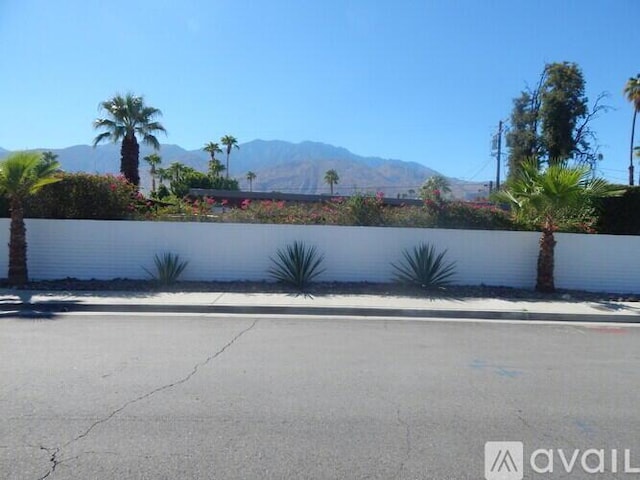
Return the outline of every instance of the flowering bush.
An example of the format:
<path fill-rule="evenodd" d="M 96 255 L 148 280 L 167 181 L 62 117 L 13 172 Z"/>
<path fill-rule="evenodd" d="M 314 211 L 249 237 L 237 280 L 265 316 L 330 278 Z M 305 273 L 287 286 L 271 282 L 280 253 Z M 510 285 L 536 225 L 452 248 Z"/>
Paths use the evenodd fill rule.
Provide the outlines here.
<path fill-rule="evenodd" d="M 338 217 L 338 212 L 335 205 L 331 202 L 306 204 L 300 203 L 287 203 L 283 201 L 279 201 L 264 200 L 262 201 L 254 201 L 246 204 L 240 208 L 230 209 L 223 214 L 223 221 L 227 221 L 247 223 L 292 224 L 339 224 Z"/>
<path fill-rule="evenodd" d="M 493 205 L 478 203 L 458 201 L 448 201 L 427 199 L 425 202 L 425 207 L 433 219 L 433 226 L 441 228 L 453 228 L 498 230 L 512 230 L 517 228 L 516 224 L 509 213 Z"/>
<path fill-rule="evenodd" d="M 233 202 L 234 206 L 225 199 L 204 198 L 191 201 L 175 199 L 173 206 L 160 210 L 160 217 L 167 213 L 180 220 L 248 223 L 324 225 L 358 225 L 427 228 L 503 229 L 510 230 L 523 228 L 513 222 L 508 212 L 491 205 L 462 202 L 426 199 L 424 206 L 385 206 L 381 193 L 376 196 L 359 195 L 347 198 L 335 197 L 323 202 L 305 203 L 265 200 Z"/>
<path fill-rule="evenodd" d="M 123 176 L 101 175 L 82 173 L 61 173 L 62 180 L 53 184 L 46 185 L 26 202 L 25 210 L 26 216 L 34 218 L 100 219 L 104 220 L 129 218 L 148 211 L 150 207 L 142 195 L 137 194 L 135 187 L 126 181 Z"/>
<path fill-rule="evenodd" d="M 383 193 L 379 192 L 374 196 L 370 195 L 356 194 L 348 198 L 344 204 L 345 223 L 358 226 L 377 226 L 383 224 Z"/>

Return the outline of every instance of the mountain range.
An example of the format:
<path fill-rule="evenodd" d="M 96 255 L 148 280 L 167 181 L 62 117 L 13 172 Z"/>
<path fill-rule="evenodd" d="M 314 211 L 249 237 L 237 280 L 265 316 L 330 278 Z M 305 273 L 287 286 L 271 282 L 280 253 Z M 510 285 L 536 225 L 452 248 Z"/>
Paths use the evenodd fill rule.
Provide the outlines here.
<path fill-rule="evenodd" d="M 339 182 L 334 188 L 334 194 L 348 195 L 357 192 L 384 192 L 385 196 L 414 195 L 427 178 L 440 173 L 421 164 L 377 157 L 366 157 L 357 155 L 344 148 L 317 142 L 306 141 L 296 144 L 278 140 L 255 140 L 239 145 L 240 149 L 233 149 L 230 156 L 230 176 L 239 180 L 241 188 L 248 190 L 248 182 L 245 177 L 248 170 L 257 174 L 252 186 L 254 191 L 318 194 L 330 192 L 324 181 L 325 172 L 330 169 L 336 170 L 339 176 Z M 57 155 L 63 170 L 73 172 L 118 173 L 120 165 L 120 144 L 105 144 L 94 148 L 87 145 L 78 145 L 60 149 L 36 149 L 50 150 Z M 210 154 L 201 150 L 186 150 L 177 145 L 163 144 L 158 154 L 162 157 L 162 166 L 167 166 L 174 162 L 180 162 L 201 171 L 206 171 Z M 460 198 L 473 198 L 483 187 L 483 183 L 466 182 L 453 178 L 449 178 L 454 196 Z M 140 172 L 142 189 L 148 189 L 151 183 L 147 164 L 141 159 L 153 152 L 148 146 L 140 145 Z M 223 153 L 216 156 L 224 164 L 227 156 Z M 0 147 L 0 159 L 10 153 Z"/>

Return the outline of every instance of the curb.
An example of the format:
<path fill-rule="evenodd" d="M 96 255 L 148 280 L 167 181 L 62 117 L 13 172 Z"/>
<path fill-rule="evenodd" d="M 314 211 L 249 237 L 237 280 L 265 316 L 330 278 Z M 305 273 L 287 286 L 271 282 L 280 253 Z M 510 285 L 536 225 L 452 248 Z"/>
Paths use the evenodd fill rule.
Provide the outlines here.
<path fill-rule="evenodd" d="M 640 323 L 640 315 L 610 314 L 582 314 L 515 311 L 479 311 L 465 310 L 357 307 L 325 307 L 256 305 L 252 306 L 224 305 L 174 305 L 130 304 L 92 304 L 61 301 L 61 302 L 11 303 L 0 304 L 0 312 L 17 312 L 31 316 L 41 313 L 47 315 L 72 312 L 108 312 L 173 313 L 253 315 L 276 315 L 339 316 L 388 317 L 413 319 L 430 318 L 489 320 L 559 322 Z"/>

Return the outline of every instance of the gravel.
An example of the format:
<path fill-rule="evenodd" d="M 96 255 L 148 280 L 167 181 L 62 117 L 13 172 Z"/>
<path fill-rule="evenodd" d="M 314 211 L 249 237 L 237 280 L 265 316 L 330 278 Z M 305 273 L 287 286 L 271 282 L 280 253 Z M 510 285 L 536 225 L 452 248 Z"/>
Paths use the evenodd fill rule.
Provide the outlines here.
<path fill-rule="evenodd" d="M 304 293 L 313 296 L 336 295 L 369 295 L 398 296 L 418 298 L 428 298 L 433 297 L 463 299 L 468 298 L 494 298 L 510 300 L 542 300 L 576 302 L 592 301 L 596 302 L 607 301 L 620 301 L 635 302 L 639 300 L 640 296 L 628 293 L 590 292 L 560 289 L 551 294 L 543 294 L 533 290 L 498 286 L 452 286 L 436 289 L 426 289 L 393 283 L 345 282 L 319 282 L 311 285 Z M 159 291 L 182 292 L 224 292 L 247 293 L 295 293 L 294 289 L 285 285 L 271 282 L 208 282 L 190 281 L 178 282 L 169 286 L 161 286 L 150 280 L 115 279 L 111 280 L 82 280 L 69 278 L 55 281 L 34 281 L 20 288 L 25 290 L 56 291 L 72 291 L 155 292 Z M 0 282 L 0 288 L 12 288 L 5 282 Z"/>

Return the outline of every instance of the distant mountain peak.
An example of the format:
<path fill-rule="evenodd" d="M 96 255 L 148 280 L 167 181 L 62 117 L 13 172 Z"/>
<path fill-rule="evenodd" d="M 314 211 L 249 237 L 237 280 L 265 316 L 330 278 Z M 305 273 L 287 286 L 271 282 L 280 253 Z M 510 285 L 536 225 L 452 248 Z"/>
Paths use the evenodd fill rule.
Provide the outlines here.
<path fill-rule="evenodd" d="M 338 172 L 340 179 L 336 190 L 345 195 L 355 191 L 370 192 L 383 191 L 387 196 L 406 195 L 416 195 L 424 181 L 438 172 L 418 163 L 377 157 L 366 157 L 355 154 L 345 148 L 310 140 L 294 143 L 281 140 L 270 140 L 256 139 L 239 145 L 239 149 L 230 154 L 230 176 L 238 179 L 242 188 L 249 188 L 245 176 L 248 171 L 253 171 L 258 176 L 253 182 L 253 191 L 275 191 L 295 193 L 328 193 L 329 187 L 324 182 L 324 175 L 327 170 L 334 169 Z M 98 173 L 118 173 L 120 165 L 120 144 L 104 144 L 94 148 L 88 145 L 76 145 L 62 149 L 49 149 L 57 155 L 63 169 L 67 171 L 82 171 Z M 162 144 L 159 153 L 164 167 L 174 162 L 179 162 L 205 172 L 210 155 L 201 149 L 187 150 L 175 144 Z M 140 165 L 141 185 L 148 188 L 150 181 L 147 165 L 143 158 L 154 151 L 149 147 L 140 145 Z M 459 197 L 466 192 L 477 193 L 479 184 L 473 184 L 461 191 L 463 182 L 452 181 Z M 0 158 L 9 152 L 0 148 Z M 219 155 L 223 161 L 226 155 Z"/>

